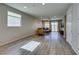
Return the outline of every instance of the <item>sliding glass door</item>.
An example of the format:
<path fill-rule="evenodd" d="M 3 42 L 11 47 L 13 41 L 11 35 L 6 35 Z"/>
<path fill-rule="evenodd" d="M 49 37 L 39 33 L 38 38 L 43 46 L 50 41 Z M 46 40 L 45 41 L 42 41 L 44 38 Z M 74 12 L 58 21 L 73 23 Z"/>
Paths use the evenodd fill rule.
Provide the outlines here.
<path fill-rule="evenodd" d="M 52 31 L 58 31 L 58 22 L 51 22 L 51 25 Z"/>

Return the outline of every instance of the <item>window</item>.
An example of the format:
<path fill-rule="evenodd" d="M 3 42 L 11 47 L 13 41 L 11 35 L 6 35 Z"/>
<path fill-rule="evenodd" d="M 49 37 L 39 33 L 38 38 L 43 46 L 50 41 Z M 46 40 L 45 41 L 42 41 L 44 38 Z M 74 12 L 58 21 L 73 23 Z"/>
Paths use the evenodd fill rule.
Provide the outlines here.
<path fill-rule="evenodd" d="M 16 13 L 14 13 L 10 11 L 8 11 L 8 17 L 7 26 L 12 27 L 20 27 L 21 25 L 21 15 Z"/>
<path fill-rule="evenodd" d="M 45 26 L 44 24 L 45 28 L 49 28 L 50 27 L 50 23 L 49 22 L 45 22 Z"/>
<path fill-rule="evenodd" d="M 58 31 L 58 22 L 53 22 L 51 23 L 52 27 L 52 31 Z"/>

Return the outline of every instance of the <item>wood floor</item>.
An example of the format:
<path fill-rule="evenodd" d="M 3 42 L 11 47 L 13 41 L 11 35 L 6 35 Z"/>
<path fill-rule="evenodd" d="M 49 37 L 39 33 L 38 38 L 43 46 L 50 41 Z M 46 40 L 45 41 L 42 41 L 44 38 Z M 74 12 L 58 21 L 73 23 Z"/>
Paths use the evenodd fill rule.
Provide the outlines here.
<path fill-rule="evenodd" d="M 51 32 L 50 34 L 46 34 L 46 35 L 41 37 L 40 35 L 40 37 L 36 36 L 34 36 L 27 38 L 22 39 L 12 43 L 8 44 L 4 46 L 0 47 L 0 55 L 21 55 L 20 47 L 33 40 L 36 41 L 37 41 L 41 42 L 40 46 L 38 46 L 40 47 L 35 50 L 35 55 L 75 55 L 75 53 L 71 48 L 67 42 L 65 42 L 65 41 L 62 37 L 58 32 Z"/>

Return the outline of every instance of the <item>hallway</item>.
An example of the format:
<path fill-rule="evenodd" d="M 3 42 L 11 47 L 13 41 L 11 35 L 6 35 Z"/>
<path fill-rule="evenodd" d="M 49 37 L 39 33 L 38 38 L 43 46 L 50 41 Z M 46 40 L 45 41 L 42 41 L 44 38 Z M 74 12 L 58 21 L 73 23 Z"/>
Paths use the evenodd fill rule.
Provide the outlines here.
<path fill-rule="evenodd" d="M 75 55 L 75 53 L 70 47 L 66 41 L 65 43 L 65 41 L 62 37 L 58 32 L 52 32 L 48 34 L 46 34 L 46 35 L 42 37 L 40 36 L 41 37 L 35 36 L 33 36 L 28 38 L 24 38 L 20 40 L 14 42 L 1 47 L 0 48 L 0 54 L 3 55 L 3 54 L 8 55 L 20 55 L 21 54 L 20 51 L 20 47 L 33 40 L 36 41 L 37 41 L 41 42 L 40 47 L 39 45 L 39 49 L 38 47 L 34 52 L 35 52 L 35 55 Z"/>

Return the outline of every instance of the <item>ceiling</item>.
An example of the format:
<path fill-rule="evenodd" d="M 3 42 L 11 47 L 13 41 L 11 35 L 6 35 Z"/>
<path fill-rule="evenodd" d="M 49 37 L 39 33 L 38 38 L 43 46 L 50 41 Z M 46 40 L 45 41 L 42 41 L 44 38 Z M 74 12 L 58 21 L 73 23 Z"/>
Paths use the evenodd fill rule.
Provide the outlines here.
<path fill-rule="evenodd" d="M 42 16 L 45 17 L 56 16 L 60 17 L 58 16 L 63 16 L 67 10 L 70 5 L 70 3 L 45 3 L 45 5 L 42 5 L 42 3 L 6 3 L 6 5 L 7 5 L 14 8 L 26 13 L 36 17 L 40 17 Z M 25 5 L 27 8 L 24 8 Z"/>

